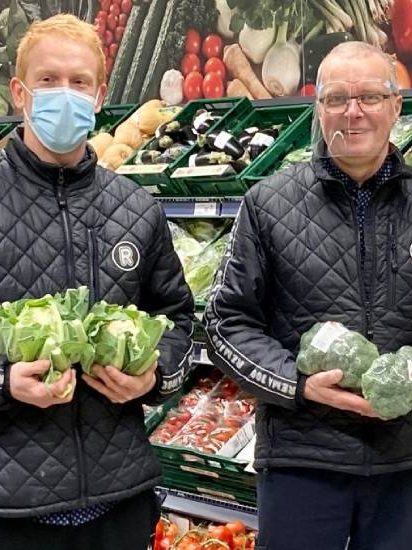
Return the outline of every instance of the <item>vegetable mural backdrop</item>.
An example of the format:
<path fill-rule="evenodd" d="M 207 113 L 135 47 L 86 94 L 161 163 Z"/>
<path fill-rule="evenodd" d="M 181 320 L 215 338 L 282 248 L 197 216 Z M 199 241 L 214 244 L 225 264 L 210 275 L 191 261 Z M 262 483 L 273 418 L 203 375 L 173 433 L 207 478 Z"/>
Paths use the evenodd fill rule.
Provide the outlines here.
<path fill-rule="evenodd" d="M 250 98 L 268 98 L 280 95 L 313 95 L 316 72 L 322 58 L 338 43 L 349 40 L 362 40 L 378 46 L 394 56 L 399 81 L 402 88 L 411 88 L 412 54 L 412 0 L 275 0 L 169 0 L 4 0 L 0 0 L 0 114 L 12 114 L 12 109 L 8 86 L 9 78 L 14 74 L 17 42 L 33 20 L 42 19 L 59 12 L 72 13 L 96 25 L 102 40 L 106 59 L 109 88 L 107 104 L 143 103 L 151 99 L 161 99 L 171 106 L 193 99 L 244 95 Z"/>

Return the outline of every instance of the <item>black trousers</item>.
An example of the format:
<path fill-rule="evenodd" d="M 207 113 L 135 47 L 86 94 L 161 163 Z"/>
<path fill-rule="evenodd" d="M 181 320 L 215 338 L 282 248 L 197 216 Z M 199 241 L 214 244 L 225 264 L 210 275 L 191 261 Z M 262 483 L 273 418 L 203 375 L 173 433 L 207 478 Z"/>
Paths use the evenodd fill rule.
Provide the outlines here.
<path fill-rule="evenodd" d="M 264 550 L 345 550 L 346 546 L 350 550 L 412 550 L 412 470 L 391 474 L 368 476 L 358 476 L 313 469 L 279 468 L 259 474 L 258 481 L 259 535 L 257 549 Z"/>
<path fill-rule="evenodd" d="M 146 550 L 160 514 L 160 507 L 154 491 L 150 490 L 129 499 L 123 500 L 111 510 L 93 521 L 76 527 L 54 526 L 39 524 L 29 518 L 19 519 L 0 518 L 0 550 Z"/>

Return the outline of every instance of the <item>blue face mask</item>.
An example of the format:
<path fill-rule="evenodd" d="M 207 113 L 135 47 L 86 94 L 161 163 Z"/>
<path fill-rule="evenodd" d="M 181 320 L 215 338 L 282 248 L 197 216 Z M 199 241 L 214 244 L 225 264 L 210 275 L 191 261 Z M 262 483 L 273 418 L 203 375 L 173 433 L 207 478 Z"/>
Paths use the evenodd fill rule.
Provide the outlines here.
<path fill-rule="evenodd" d="M 64 87 L 28 90 L 22 82 L 23 87 L 33 96 L 31 116 L 24 110 L 26 120 L 37 139 L 50 151 L 61 154 L 73 151 L 87 139 L 88 133 L 94 129 L 95 123 L 95 98 L 83 93 Z"/>

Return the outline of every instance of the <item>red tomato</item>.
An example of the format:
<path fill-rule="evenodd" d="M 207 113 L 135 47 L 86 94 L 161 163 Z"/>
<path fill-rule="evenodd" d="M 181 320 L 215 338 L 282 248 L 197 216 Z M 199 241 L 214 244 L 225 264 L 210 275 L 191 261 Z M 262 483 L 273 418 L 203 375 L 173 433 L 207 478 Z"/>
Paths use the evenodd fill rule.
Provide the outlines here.
<path fill-rule="evenodd" d="M 108 12 L 111 4 L 111 0 L 100 0 L 100 4 L 101 10 Z"/>
<path fill-rule="evenodd" d="M 218 98 L 223 97 L 224 93 L 224 84 L 222 79 L 218 73 L 214 72 L 210 72 L 205 75 L 203 82 L 202 89 L 205 98 Z"/>
<path fill-rule="evenodd" d="M 215 34 L 209 34 L 204 40 L 202 46 L 202 51 L 206 58 L 221 57 L 223 47 L 223 43 L 222 39 L 219 35 Z"/>
<path fill-rule="evenodd" d="M 234 536 L 237 535 L 244 534 L 246 533 L 246 529 L 245 525 L 242 521 L 238 520 L 235 521 L 226 523 L 226 528 L 230 530 Z"/>
<path fill-rule="evenodd" d="M 215 526 L 211 525 L 208 529 L 208 532 L 211 538 L 221 541 L 227 544 L 231 549 L 233 545 L 233 535 L 231 531 L 227 527 L 223 525 L 219 525 Z"/>
<path fill-rule="evenodd" d="M 398 54 L 410 55 L 412 47 L 412 35 L 411 31 L 412 23 L 412 0 L 395 0 L 391 11 L 392 27 L 392 32 Z"/>
<path fill-rule="evenodd" d="M 114 60 L 116 56 L 118 49 L 118 44 L 114 42 L 110 45 L 109 50 L 109 56 Z"/>
<path fill-rule="evenodd" d="M 118 17 L 113 13 L 109 13 L 108 17 L 107 18 L 107 28 L 112 31 L 113 31 L 116 29 L 118 21 Z"/>
<path fill-rule="evenodd" d="M 201 64 L 200 59 L 197 54 L 191 53 L 186 53 L 183 57 L 181 63 L 181 71 L 184 76 L 188 75 L 191 72 L 195 71 L 200 72 L 201 70 Z"/>
<path fill-rule="evenodd" d="M 200 35 L 197 31 L 193 29 L 189 29 L 186 34 L 185 49 L 186 53 L 191 53 L 198 54 L 200 51 L 201 43 L 201 39 Z"/>
<path fill-rule="evenodd" d="M 115 4 L 112 4 L 109 9 L 109 13 L 113 13 L 114 15 L 119 16 L 120 12 L 120 8 L 119 5 Z"/>
<path fill-rule="evenodd" d="M 118 23 L 120 27 L 125 27 L 127 22 L 128 16 L 128 15 L 124 13 L 120 13 L 118 20 Z"/>
<path fill-rule="evenodd" d="M 125 28 L 122 26 L 117 26 L 114 32 L 115 40 L 119 44 L 124 33 Z"/>
<path fill-rule="evenodd" d="M 127 14 L 129 14 L 132 8 L 133 2 L 132 4 L 132 0 L 122 0 L 121 3 L 121 12 Z"/>
<path fill-rule="evenodd" d="M 206 62 L 204 68 L 204 72 L 206 73 L 213 72 L 218 73 L 222 80 L 224 81 L 225 79 L 226 73 L 226 69 L 225 65 L 221 59 L 217 57 L 210 57 Z"/>
<path fill-rule="evenodd" d="M 112 0 L 111 3 L 114 4 L 121 6 L 120 5 L 122 0 Z"/>
<path fill-rule="evenodd" d="M 111 30 L 105 30 L 103 37 L 104 44 L 107 46 L 111 46 L 109 45 L 113 43 L 113 34 Z"/>
<path fill-rule="evenodd" d="M 194 71 L 187 75 L 183 83 L 183 91 L 184 95 L 188 100 L 197 99 L 202 97 L 202 88 L 203 78 L 200 72 Z"/>
<path fill-rule="evenodd" d="M 314 96 L 316 93 L 316 86 L 313 84 L 310 83 L 303 86 L 300 91 L 300 95 L 303 96 Z"/>

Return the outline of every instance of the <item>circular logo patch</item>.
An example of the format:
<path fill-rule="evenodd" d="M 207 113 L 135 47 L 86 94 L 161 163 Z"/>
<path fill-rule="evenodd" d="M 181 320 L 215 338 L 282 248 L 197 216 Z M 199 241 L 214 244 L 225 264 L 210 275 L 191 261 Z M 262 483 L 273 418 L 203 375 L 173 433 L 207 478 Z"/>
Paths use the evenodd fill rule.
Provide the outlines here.
<path fill-rule="evenodd" d="M 113 261 L 117 267 L 123 271 L 131 271 L 135 269 L 138 265 L 140 261 L 140 254 L 138 248 L 132 242 L 124 241 L 117 244 L 114 248 L 112 252 L 112 257 Z"/>

